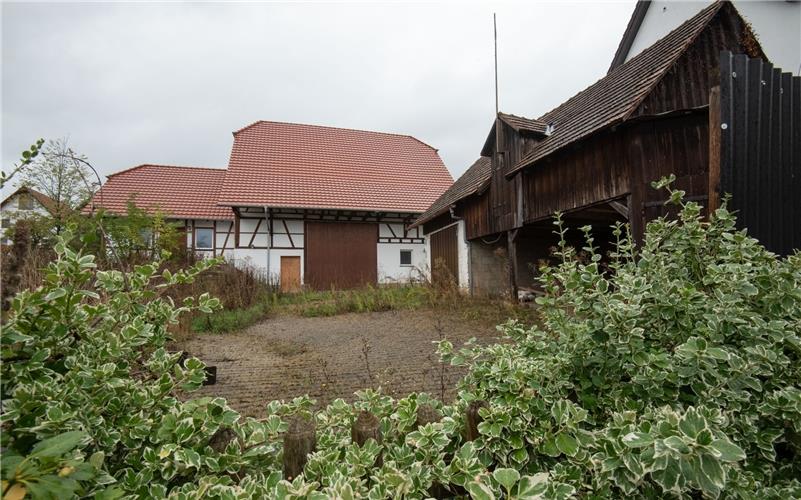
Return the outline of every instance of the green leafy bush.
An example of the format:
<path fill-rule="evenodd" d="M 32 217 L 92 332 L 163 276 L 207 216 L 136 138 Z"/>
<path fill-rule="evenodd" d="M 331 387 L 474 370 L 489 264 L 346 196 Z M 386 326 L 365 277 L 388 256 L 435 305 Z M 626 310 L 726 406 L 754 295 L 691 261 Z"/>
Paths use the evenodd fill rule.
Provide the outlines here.
<path fill-rule="evenodd" d="M 500 327 L 512 341 L 487 347 L 438 345 L 445 360 L 471 366 L 456 402 L 447 406 L 421 393 L 397 400 L 373 391 L 360 392 L 352 405 L 339 399 L 315 414 L 317 450 L 308 457 L 304 474 L 290 480 L 282 478 L 282 439 L 292 415 L 311 415 L 314 404 L 308 398 L 266 403 L 263 419 L 242 418 L 220 398 L 180 399 L 203 381 L 203 363 L 166 351 L 167 326 L 188 310 L 210 311 L 220 304 L 208 295 L 176 306 L 163 291 L 173 284 L 189 282 L 215 262 L 202 261 L 185 272 L 156 274 L 157 264 L 140 266 L 130 273 L 96 271 L 92 258 L 71 250 L 62 238 L 42 289 L 17 295 L 2 333 L 2 470 L 4 495 L 10 498 L 71 496 L 173 498 L 418 498 L 435 494 L 469 495 L 478 499 L 642 496 L 785 498 L 801 496 L 801 363 L 801 255 L 780 259 L 734 228 L 734 217 L 722 208 L 706 223 L 697 204 L 686 203 L 678 221 L 658 220 L 648 225 L 646 242 L 636 256 L 623 227 L 617 227 L 618 244 L 606 268 L 588 235 L 585 262 L 563 243 L 560 266 L 543 271 L 542 326 L 528 327 L 513 321 Z M 383 439 L 358 446 L 351 441 L 351 425 L 362 410 L 378 417 Z M 466 406 L 476 399 L 486 400 L 477 440 L 467 442 L 464 436 Z M 418 424 L 418 409 L 425 405 L 443 415 L 438 421 Z"/>
<path fill-rule="evenodd" d="M 480 398 L 489 401 L 477 446 L 497 465 L 526 471 L 546 471 L 581 493 L 607 496 L 689 494 L 784 498 L 801 495 L 801 309 L 801 255 L 780 259 L 742 232 L 735 231 L 735 218 L 723 208 L 717 211 L 710 222 L 703 221 L 698 204 L 681 202 L 683 192 L 671 191 L 673 201 L 682 205 L 679 221 L 658 220 L 648 224 L 646 241 L 636 255 L 622 225 L 614 231 L 619 240 L 607 271 L 586 226 L 586 262 L 565 244 L 561 220 L 556 221 L 563 243 L 559 249 L 562 264 L 543 273 L 547 295 L 540 300 L 544 326 L 530 329 L 512 322 L 502 328 L 515 342 L 458 351 L 445 342 L 440 350 L 455 363 L 470 363 L 472 367 L 463 384 L 462 399 Z"/>

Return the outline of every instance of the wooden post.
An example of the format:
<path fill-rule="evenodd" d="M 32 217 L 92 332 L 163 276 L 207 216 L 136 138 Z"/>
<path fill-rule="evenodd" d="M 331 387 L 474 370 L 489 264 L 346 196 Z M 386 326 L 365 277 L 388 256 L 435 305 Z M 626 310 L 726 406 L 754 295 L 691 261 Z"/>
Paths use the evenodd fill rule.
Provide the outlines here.
<path fill-rule="evenodd" d="M 379 419 L 367 411 L 361 411 L 351 427 L 351 434 L 352 442 L 357 444 L 361 447 L 366 443 L 368 439 L 374 439 L 380 445 L 382 442 L 382 437 Z M 383 464 L 382 457 L 382 453 L 379 453 L 375 463 L 375 467 L 379 467 Z"/>
<path fill-rule="evenodd" d="M 473 441 L 479 437 L 478 426 L 484 419 L 479 414 L 479 410 L 482 408 L 488 408 L 488 402 L 481 400 L 473 400 L 468 406 L 466 412 L 466 420 L 465 437 L 466 441 Z"/>
<path fill-rule="evenodd" d="M 507 250 L 509 261 L 509 279 L 511 298 L 512 302 L 518 302 L 517 270 L 516 241 L 518 229 L 512 229 L 507 232 Z"/>
<path fill-rule="evenodd" d="M 290 420 L 289 428 L 284 437 L 283 450 L 283 469 L 284 479 L 291 481 L 296 477 L 302 473 L 309 454 L 315 451 L 316 445 L 316 428 L 314 420 L 312 416 L 307 416 L 297 415 Z"/>
<path fill-rule="evenodd" d="M 417 418 L 415 426 L 415 429 L 421 426 L 431 423 L 439 422 L 442 418 L 442 414 L 436 409 L 432 406 L 427 404 L 423 404 L 418 406 L 417 413 Z"/>
<path fill-rule="evenodd" d="M 721 141 L 721 117 L 720 86 L 715 86 L 710 90 L 709 99 L 709 169 L 707 217 L 711 216 L 720 205 Z"/>

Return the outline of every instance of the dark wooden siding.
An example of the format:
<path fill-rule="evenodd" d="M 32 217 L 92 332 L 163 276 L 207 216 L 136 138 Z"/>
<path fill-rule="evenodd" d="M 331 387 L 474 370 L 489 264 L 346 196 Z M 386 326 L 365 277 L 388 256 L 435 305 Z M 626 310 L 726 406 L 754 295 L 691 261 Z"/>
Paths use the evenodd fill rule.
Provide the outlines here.
<path fill-rule="evenodd" d="M 550 217 L 557 211 L 566 211 L 622 196 L 629 190 L 627 166 L 628 162 L 625 143 L 628 139 L 628 134 L 618 133 L 605 133 L 583 142 L 582 148 L 572 148 L 558 153 L 541 163 L 521 172 L 525 199 L 524 208 L 524 222 L 528 223 Z"/>
<path fill-rule="evenodd" d="M 430 240 L 432 271 L 432 278 L 436 281 L 440 282 L 447 279 L 453 279 L 458 285 L 458 229 L 456 224 L 446 228 L 432 234 Z"/>
<path fill-rule="evenodd" d="M 671 212 L 675 207 L 664 205 L 668 197 L 665 191 L 658 191 L 651 187 L 651 182 L 672 174 L 677 176 L 672 188 L 684 190 L 686 199 L 706 205 L 708 193 L 708 134 L 709 128 L 707 110 L 703 109 L 689 114 L 642 122 L 631 130 L 632 143 L 630 163 L 632 169 L 640 168 L 642 181 L 637 184 L 642 191 L 644 223 Z"/>
<path fill-rule="evenodd" d="M 464 220 L 467 239 L 472 239 L 484 235 L 491 234 L 489 206 L 489 195 L 488 191 L 480 195 L 468 198 L 460 204 L 460 213 Z"/>
<path fill-rule="evenodd" d="M 739 227 L 748 229 L 749 234 L 757 238 L 770 250 L 785 255 L 801 247 L 801 120 L 801 77 L 795 77 L 759 60 L 725 52 L 721 54 L 720 123 L 727 125 L 725 129 L 721 128 L 720 193 L 730 193 L 732 197 L 729 208 L 737 211 Z"/>
<path fill-rule="evenodd" d="M 352 288 L 377 282 L 377 248 L 378 228 L 377 224 L 332 222 L 305 222 L 305 263 L 304 282 L 313 288 L 320 290 L 335 288 Z"/>

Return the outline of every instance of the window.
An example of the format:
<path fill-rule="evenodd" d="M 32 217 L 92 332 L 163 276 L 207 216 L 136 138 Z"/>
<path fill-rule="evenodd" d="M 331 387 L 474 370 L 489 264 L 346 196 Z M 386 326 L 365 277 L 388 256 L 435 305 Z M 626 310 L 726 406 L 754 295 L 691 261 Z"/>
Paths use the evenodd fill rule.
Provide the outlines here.
<path fill-rule="evenodd" d="M 33 200 L 30 194 L 26 192 L 18 194 L 18 210 L 33 210 Z"/>
<path fill-rule="evenodd" d="M 214 232 L 212 228 L 195 228 L 195 249 L 202 250 L 210 250 L 214 248 L 213 243 L 214 236 Z"/>
<path fill-rule="evenodd" d="M 400 250 L 400 265 L 403 266 L 411 266 L 412 264 L 412 250 Z"/>

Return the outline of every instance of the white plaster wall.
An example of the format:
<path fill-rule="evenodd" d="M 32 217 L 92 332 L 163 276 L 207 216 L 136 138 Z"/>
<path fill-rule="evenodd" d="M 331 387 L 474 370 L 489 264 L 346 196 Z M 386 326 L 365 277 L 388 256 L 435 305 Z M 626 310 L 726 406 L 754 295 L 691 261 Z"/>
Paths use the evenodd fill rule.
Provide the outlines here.
<path fill-rule="evenodd" d="M 457 229 L 458 261 L 459 287 L 465 290 L 470 290 L 469 250 L 470 251 L 469 245 L 466 236 L 466 226 L 464 220 L 459 220 Z"/>
<path fill-rule="evenodd" d="M 377 243 L 378 283 L 403 283 L 420 279 L 426 272 L 427 261 L 426 244 L 422 243 L 415 244 L 399 243 Z M 400 266 L 400 250 L 412 250 L 412 262 L 411 266 Z"/>
<path fill-rule="evenodd" d="M 251 265 L 255 267 L 272 281 L 279 282 L 280 278 L 280 272 L 281 256 L 297 256 L 301 258 L 300 262 L 301 266 L 301 282 L 302 284 L 305 271 L 304 266 L 303 249 L 269 249 L 256 249 L 238 248 L 232 251 L 226 251 L 227 258 L 236 265 L 240 266 Z"/>
<path fill-rule="evenodd" d="M 801 74 L 801 2 L 778 0 L 771 1 L 735 0 L 733 4 L 739 12 L 752 26 L 765 53 L 774 65 L 794 74 Z M 635 56 L 701 10 L 711 2 L 705 1 L 682 1 L 654 0 L 650 5 L 627 56 L 626 61 Z"/>

